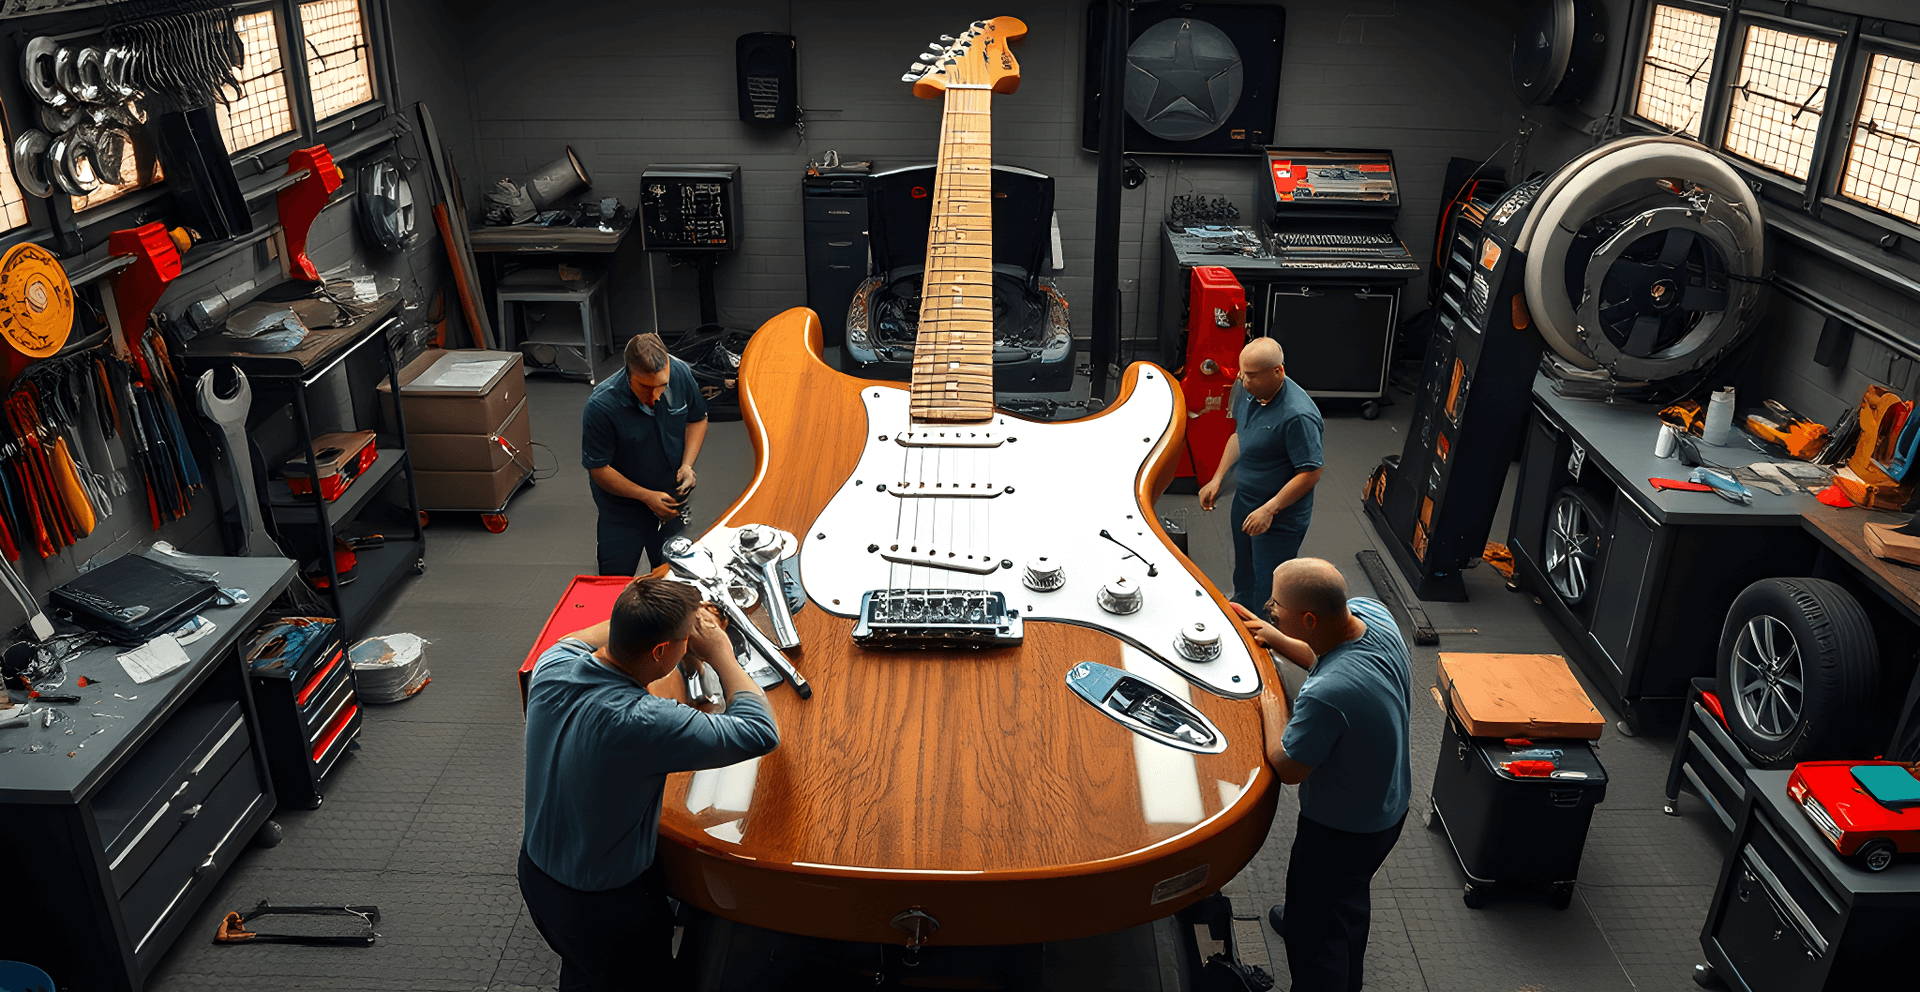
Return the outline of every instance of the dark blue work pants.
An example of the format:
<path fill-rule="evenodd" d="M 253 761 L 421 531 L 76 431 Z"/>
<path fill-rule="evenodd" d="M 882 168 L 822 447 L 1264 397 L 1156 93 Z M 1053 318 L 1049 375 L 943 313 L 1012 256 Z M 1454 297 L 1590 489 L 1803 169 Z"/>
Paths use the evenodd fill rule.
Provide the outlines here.
<path fill-rule="evenodd" d="M 1265 616 L 1264 605 L 1271 593 L 1273 571 L 1277 566 L 1298 556 L 1311 517 L 1311 507 L 1291 506 L 1277 514 L 1266 532 L 1257 536 L 1249 536 L 1241 529 L 1246 516 L 1264 501 L 1244 500 L 1236 493 L 1229 518 L 1234 546 L 1233 593 L 1230 599 L 1260 616 Z"/>

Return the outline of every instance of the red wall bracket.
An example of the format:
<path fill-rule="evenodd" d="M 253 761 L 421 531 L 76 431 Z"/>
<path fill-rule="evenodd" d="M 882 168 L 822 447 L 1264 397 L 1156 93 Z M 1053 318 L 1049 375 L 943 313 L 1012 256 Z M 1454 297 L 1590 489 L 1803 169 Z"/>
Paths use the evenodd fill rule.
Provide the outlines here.
<path fill-rule="evenodd" d="M 311 170 L 309 176 L 278 193 L 278 210 L 286 244 L 288 269 L 293 276 L 316 281 L 320 278 L 317 269 L 305 252 L 311 224 L 328 202 L 330 195 L 342 185 L 345 177 L 324 145 L 293 151 L 288 158 L 289 176 L 303 169 Z"/>
<path fill-rule="evenodd" d="M 122 333 L 135 342 L 147 325 L 147 320 L 169 284 L 182 273 L 182 263 L 178 247 L 162 223 L 152 222 L 133 229 L 114 231 L 109 236 L 108 245 L 111 256 L 134 256 L 134 263 L 114 273 L 114 294 Z"/>

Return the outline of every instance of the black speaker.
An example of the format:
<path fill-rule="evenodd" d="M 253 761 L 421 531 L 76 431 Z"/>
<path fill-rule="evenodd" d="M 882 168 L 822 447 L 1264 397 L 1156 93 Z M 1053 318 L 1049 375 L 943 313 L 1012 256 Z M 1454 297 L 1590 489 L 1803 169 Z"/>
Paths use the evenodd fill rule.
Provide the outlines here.
<path fill-rule="evenodd" d="M 757 32 L 739 36 L 736 43 L 736 55 L 739 115 L 743 122 L 759 127 L 784 128 L 793 126 L 798 120 L 796 42 L 794 36 L 775 32 Z"/>
<path fill-rule="evenodd" d="M 1135 4 L 1130 11 L 1126 81 L 1122 95 L 1125 117 L 1124 152 L 1135 154 L 1244 154 L 1273 141 L 1285 23 L 1285 9 L 1272 3 L 1216 4 L 1162 1 Z M 1099 93 L 1107 4 L 1098 0 L 1088 5 L 1086 74 L 1083 83 L 1082 148 L 1099 151 Z"/>

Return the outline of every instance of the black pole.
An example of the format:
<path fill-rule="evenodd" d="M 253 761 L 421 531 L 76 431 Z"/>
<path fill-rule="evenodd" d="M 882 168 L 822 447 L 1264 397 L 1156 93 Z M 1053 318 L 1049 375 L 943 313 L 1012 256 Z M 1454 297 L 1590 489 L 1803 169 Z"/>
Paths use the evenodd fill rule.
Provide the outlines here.
<path fill-rule="evenodd" d="M 718 259 L 714 254 L 703 254 L 696 257 L 696 265 L 698 276 L 698 293 L 702 326 L 717 325 L 719 321 L 717 313 L 717 296 L 715 284 L 715 271 Z"/>
<path fill-rule="evenodd" d="M 1092 396 L 1106 399 L 1108 371 L 1117 350 L 1121 320 L 1119 282 L 1120 195 L 1122 180 L 1124 129 L 1123 91 L 1129 38 L 1128 0 L 1108 0 L 1105 6 L 1106 29 L 1103 48 L 1099 98 L 1100 128 L 1096 207 L 1096 222 L 1090 355 Z"/>

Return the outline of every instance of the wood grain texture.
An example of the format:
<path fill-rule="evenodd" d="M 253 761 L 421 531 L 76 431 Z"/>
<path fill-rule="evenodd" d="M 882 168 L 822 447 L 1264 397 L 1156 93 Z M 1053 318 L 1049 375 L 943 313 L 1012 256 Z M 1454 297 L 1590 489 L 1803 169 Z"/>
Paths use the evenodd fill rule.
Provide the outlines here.
<path fill-rule="evenodd" d="M 908 907 L 924 908 L 943 924 L 934 943 L 971 944 L 1049 940 L 1107 932 L 1163 916 L 1222 885 L 1253 856 L 1270 825 L 1278 787 L 1266 765 L 1257 702 L 1225 700 L 1194 687 L 1191 700 L 1226 734 L 1231 746 L 1219 756 L 1168 751 L 1176 774 L 1142 782 L 1142 768 L 1166 769 L 1168 760 L 1136 761 L 1135 736 L 1076 697 L 1063 682 L 1076 661 L 1159 666 L 1100 631 L 1063 624 L 1028 623 L 1022 647 L 987 651 L 868 652 L 851 642 L 852 622 L 811 606 L 794 615 L 803 646 L 787 654 L 816 689 L 806 702 L 783 686 L 769 692 L 782 742 L 755 770 L 676 774 L 668 780 L 659 848 L 675 896 L 738 922 L 832 939 L 905 942 L 887 921 Z M 768 523 L 801 536 L 855 467 L 867 432 L 859 391 L 902 387 L 851 379 L 819 362 L 820 330 L 812 311 L 796 308 L 757 331 L 741 366 L 743 405 L 761 470 L 721 524 Z M 1141 474 L 1137 495 L 1144 503 L 1164 482 L 1180 440 L 1176 429 Z M 1190 891 L 1154 904 L 1153 886 L 1204 864 L 1210 867 Z M 1185 798 L 1188 812 L 1148 822 L 1147 793 Z M 735 788 L 750 780 L 750 799 L 715 805 L 713 783 L 729 776 Z M 669 677 L 654 690 L 681 699 L 684 687 Z M 1131 393 L 1142 365 L 1129 370 L 1120 401 Z"/>

